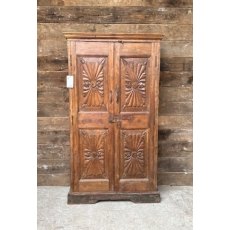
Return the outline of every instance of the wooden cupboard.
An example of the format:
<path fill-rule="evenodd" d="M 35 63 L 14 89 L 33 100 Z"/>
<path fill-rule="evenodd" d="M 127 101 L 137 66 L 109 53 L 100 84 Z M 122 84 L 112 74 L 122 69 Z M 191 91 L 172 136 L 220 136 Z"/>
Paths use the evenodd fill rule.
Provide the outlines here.
<path fill-rule="evenodd" d="M 164 37 L 160 34 L 109 34 L 87 33 L 64 33 L 67 39 L 69 75 L 73 76 L 73 88 L 69 88 L 70 114 L 71 166 L 71 180 L 70 191 L 68 195 L 68 203 L 94 203 L 101 200 L 130 200 L 134 202 L 160 202 L 160 195 L 157 189 L 157 156 L 158 134 L 158 108 L 159 86 L 160 54 L 160 40 Z"/>

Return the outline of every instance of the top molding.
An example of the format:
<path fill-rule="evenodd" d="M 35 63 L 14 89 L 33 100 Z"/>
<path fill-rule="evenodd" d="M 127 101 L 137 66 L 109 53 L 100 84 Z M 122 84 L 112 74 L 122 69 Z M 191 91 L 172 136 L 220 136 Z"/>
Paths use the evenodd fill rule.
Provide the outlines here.
<path fill-rule="evenodd" d="M 147 33 L 135 33 L 137 34 L 131 33 L 116 33 L 112 34 L 106 33 L 88 33 L 70 32 L 65 32 L 63 33 L 67 40 L 68 39 L 107 39 L 118 40 L 116 39 L 125 40 L 163 40 L 161 39 L 165 36 L 161 34 Z"/>

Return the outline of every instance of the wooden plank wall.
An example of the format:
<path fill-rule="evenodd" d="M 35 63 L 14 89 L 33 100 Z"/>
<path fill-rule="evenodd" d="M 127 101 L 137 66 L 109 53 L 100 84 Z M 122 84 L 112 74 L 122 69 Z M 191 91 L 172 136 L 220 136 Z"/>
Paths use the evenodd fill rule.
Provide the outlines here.
<path fill-rule="evenodd" d="M 68 105 L 68 92 L 65 86 L 65 78 L 67 74 L 67 54 L 66 41 L 62 33 L 63 31 L 96 32 L 128 32 L 132 33 L 157 32 L 163 33 L 165 36 L 162 42 L 161 55 L 159 133 L 159 162 L 158 166 L 159 172 L 158 176 L 159 184 L 170 185 L 192 185 L 192 84 L 193 79 L 192 66 L 192 0 L 96 0 L 38 0 L 38 100 L 38 185 L 69 185 L 69 175 L 70 171 L 69 162 L 70 153 L 69 142 Z"/>

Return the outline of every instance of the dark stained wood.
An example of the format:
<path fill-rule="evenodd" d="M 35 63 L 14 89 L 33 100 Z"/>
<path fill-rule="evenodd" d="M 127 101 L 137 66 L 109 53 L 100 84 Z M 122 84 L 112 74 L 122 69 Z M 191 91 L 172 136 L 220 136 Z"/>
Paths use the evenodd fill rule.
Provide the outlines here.
<path fill-rule="evenodd" d="M 109 33 L 111 34 L 116 33 L 162 33 L 164 36 L 164 41 L 187 41 L 192 40 L 192 29 L 193 29 L 192 25 L 182 25 L 178 26 L 177 24 L 96 24 L 92 23 L 88 24 L 84 24 L 84 26 L 81 24 L 73 22 L 67 23 L 38 23 L 37 28 L 38 26 L 38 40 L 63 40 L 63 32 L 80 31 L 78 32 Z"/>
<path fill-rule="evenodd" d="M 193 103 L 191 102 L 161 102 L 159 105 L 159 113 L 160 117 L 162 115 L 191 115 L 193 111 Z"/>
<path fill-rule="evenodd" d="M 184 57 L 180 56 L 182 57 L 167 57 L 161 58 L 161 71 L 182 72 L 180 71 L 189 71 L 189 72 L 193 70 L 193 61 L 192 57 Z"/>
<path fill-rule="evenodd" d="M 159 157 L 179 157 L 184 156 L 184 157 L 192 154 L 193 148 L 193 144 L 192 142 L 182 141 L 159 141 L 158 146 L 158 151 Z"/>
<path fill-rule="evenodd" d="M 137 23 L 143 24 L 154 23 L 158 23 L 163 24 L 165 23 L 192 24 L 192 8 L 161 8 L 157 9 L 153 7 L 137 7 L 133 6 L 121 7 L 109 7 L 75 6 L 38 6 L 38 14 L 37 18 L 39 23 L 57 23 L 66 22 L 89 23 L 95 23 L 99 24 L 110 23 L 120 24 L 125 23 L 125 24 L 132 23 L 130 24 Z"/>
<path fill-rule="evenodd" d="M 164 185 L 181 186 L 192 186 L 193 184 L 193 173 L 191 172 L 159 172 L 158 175 L 158 184 L 160 185 Z"/>
<path fill-rule="evenodd" d="M 155 192 L 141 193 L 123 193 L 119 192 L 115 193 L 97 193 L 93 194 L 81 193 L 74 193 L 70 192 L 68 195 L 68 204 L 94 204 L 100 201 L 107 201 L 111 200 L 122 201 L 131 201 L 135 203 L 159 203 L 161 199 L 160 198 L 160 193 L 156 191 Z"/>
<path fill-rule="evenodd" d="M 95 193 L 105 194 L 109 192 L 110 196 L 104 195 L 109 199 L 124 199 L 128 193 L 136 193 L 143 194 L 143 199 L 133 197 L 133 201 L 155 201 L 151 197 L 157 190 L 157 164 L 158 118 L 160 59 L 160 44 L 158 40 L 162 36 L 148 34 L 145 42 L 143 34 L 133 36 L 129 34 L 126 39 L 124 34 L 110 35 L 95 34 L 91 36 L 77 33 L 67 35 L 69 66 L 69 73 L 74 76 L 74 89 L 70 89 L 70 134 L 71 156 L 71 197 L 77 197 L 74 202 L 82 202 L 82 194 L 87 193 L 87 198 L 91 199 L 89 195 Z M 166 137 L 171 140 L 180 139 L 179 134 Z M 108 39 L 105 43 L 102 38 Z M 124 40 L 119 41 L 118 37 Z M 146 193 L 153 194 L 150 196 Z M 155 39 L 154 41 L 148 39 Z"/>
<path fill-rule="evenodd" d="M 192 172 L 193 166 L 192 156 L 188 156 L 186 157 L 159 157 L 158 160 L 158 172 Z"/>
<path fill-rule="evenodd" d="M 160 86 L 171 87 L 187 87 L 192 86 L 193 82 L 193 73 L 191 72 L 175 72 L 165 71 L 161 71 L 160 76 Z"/>
<path fill-rule="evenodd" d="M 43 71 L 62 71 L 67 72 L 68 68 L 68 62 L 67 55 L 63 57 L 64 56 L 56 55 L 50 55 L 48 56 L 38 56 L 37 59 L 38 70 Z"/>
<path fill-rule="evenodd" d="M 109 0 L 111 1 L 105 0 L 96 0 L 98 1 L 92 0 L 38 0 L 38 6 L 144 6 L 165 7 L 192 7 L 194 1 L 190 0 L 124 0 Z"/>
<path fill-rule="evenodd" d="M 187 129 L 169 128 L 162 128 L 164 129 L 159 129 L 159 140 L 162 141 L 186 141 L 191 142 L 192 140 L 193 132 L 192 134 L 192 129 Z"/>

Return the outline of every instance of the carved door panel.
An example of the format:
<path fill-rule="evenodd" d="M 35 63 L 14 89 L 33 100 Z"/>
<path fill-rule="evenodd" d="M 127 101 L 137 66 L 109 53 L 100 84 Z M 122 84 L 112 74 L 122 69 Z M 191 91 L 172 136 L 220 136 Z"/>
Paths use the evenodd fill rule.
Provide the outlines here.
<path fill-rule="evenodd" d="M 156 188 L 155 174 L 154 169 L 156 165 L 154 165 L 154 131 L 153 133 L 154 127 L 154 83 L 155 79 L 154 64 L 155 62 L 154 47 L 151 43 L 115 43 L 115 76 L 116 82 L 115 93 L 116 97 L 115 104 L 115 117 L 117 120 L 115 127 L 115 190 L 122 192 L 145 192 L 153 190 Z"/>
<path fill-rule="evenodd" d="M 113 163 L 113 124 L 109 123 L 109 114 L 113 113 L 112 95 L 113 83 L 113 43 L 105 42 L 73 42 L 71 48 L 72 70 L 75 81 L 75 85 L 72 97 L 72 120 L 73 150 L 72 168 L 74 169 L 71 177 L 73 192 L 105 192 L 113 189 L 113 171 L 111 170 Z"/>

